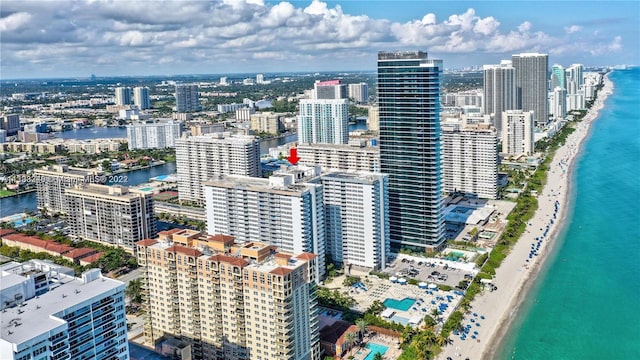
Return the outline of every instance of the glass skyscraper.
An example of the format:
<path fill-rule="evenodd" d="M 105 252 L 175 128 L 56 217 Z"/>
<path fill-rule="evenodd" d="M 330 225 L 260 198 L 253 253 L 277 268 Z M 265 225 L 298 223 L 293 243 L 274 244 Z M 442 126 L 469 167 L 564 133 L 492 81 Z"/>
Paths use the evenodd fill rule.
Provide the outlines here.
<path fill-rule="evenodd" d="M 429 249 L 440 246 L 444 240 L 443 232 L 444 228 L 440 150 L 439 98 L 441 77 L 443 66 L 441 60 L 428 59 L 427 52 L 411 51 L 409 52 L 378 52 L 378 93 L 380 132 L 380 162 L 381 172 L 389 175 L 389 209 L 390 239 L 393 246 L 400 245 Z"/>

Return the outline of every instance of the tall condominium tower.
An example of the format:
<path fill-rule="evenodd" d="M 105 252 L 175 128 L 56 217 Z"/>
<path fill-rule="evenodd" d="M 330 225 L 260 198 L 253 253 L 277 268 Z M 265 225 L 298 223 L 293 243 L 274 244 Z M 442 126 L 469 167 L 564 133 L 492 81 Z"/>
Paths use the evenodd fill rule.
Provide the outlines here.
<path fill-rule="evenodd" d="M 301 360 L 320 360 L 315 268 L 319 261 L 315 254 L 286 252 L 272 245 L 258 242 L 235 242 L 234 237 L 226 235 L 207 235 L 191 230 L 175 229 L 160 233 L 158 240 L 146 239 L 137 244 L 138 263 L 143 269 L 143 293 L 145 309 L 144 336 L 148 343 L 157 344 L 170 337 L 186 343 L 192 359 L 217 360 L 253 359 L 258 360 L 282 359 Z"/>
<path fill-rule="evenodd" d="M 443 69 L 442 61 L 429 59 L 426 52 L 418 51 L 408 52 L 378 52 L 378 99 L 379 107 L 381 172 L 389 175 L 389 215 L 391 243 L 427 249 L 440 246 L 444 240 L 443 232 L 444 228 L 440 147 L 440 103 L 439 99 L 441 74 Z"/>
<path fill-rule="evenodd" d="M 514 156 L 525 155 L 531 155 L 534 151 L 534 134 L 533 111 L 525 112 L 521 110 L 508 110 L 503 113 L 504 125 L 502 131 L 502 152 L 508 155 Z"/>
<path fill-rule="evenodd" d="M 483 87 L 484 101 L 483 112 L 487 115 L 494 114 L 494 125 L 499 133 L 502 127 L 502 111 L 508 110 L 517 109 L 516 74 L 515 68 L 512 66 L 512 62 L 508 60 L 504 60 L 498 65 L 485 65 L 483 78 L 484 82 Z"/>
<path fill-rule="evenodd" d="M 557 86 L 565 90 L 567 85 L 566 82 L 566 76 L 565 69 L 561 65 L 555 64 L 551 67 L 551 77 L 549 90 L 553 91 Z"/>
<path fill-rule="evenodd" d="M 140 110 L 149 109 L 151 106 L 149 88 L 147 87 L 135 87 L 133 90 L 133 102 Z"/>
<path fill-rule="evenodd" d="M 549 99 L 550 113 L 554 119 L 564 119 L 567 114 L 567 93 L 566 89 L 560 87 L 556 87 L 549 95 Z"/>
<path fill-rule="evenodd" d="M 95 184 L 86 184 L 66 191 L 69 211 L 67 223 L 72 237 L 79 239 L 94 241 L 109 245 L 121 247 L 129 251 L 133 252 L 135 242 L 155 236 L 156 232 L 156 221 L 153 210 L 153 201 L 150 193 L 146 193 L 130 190 L 126 187 L 117 185 L 110 186 Z"/>
<path fill-rule="evenodd" d="M 115 104 L 118 105 L 128 105 L 133 104 L 131 90 L 131 88 L 127 87 L 116 87 L 115 90 Z"/>
<path fill-rule="evenodd" d="M 333 172 L 309 181 L 322 184 L 324 188 L 323 197 L 325 216 L 325 228 L 327 243 L 327 253 L 335 263 L 342 263 L 346 268 L 353 267 L 370 270 L 381 270 L 385 268 L 387 257 L 390 251 L 388 213 L 388 175 L 363 172 Z"/>
<path fill-rule="evenodd" d="M 50 214 L 57 213 L 68 213 L 68 201 L 66 197 L 66 190 L 88 182 L 98 182 L 100 179 L 98 171 L 85 169 L 69 167 L 66 165 L 53 165 L 34 170 L 34 175 L 36 182 L 36 186 L 37 208 L 40 210 Z"/>
<path fill-rule="evenodd" d="M 47 359 L 100 359 L 129 360 L 129 352 L 126 332 L 125 301 L 124 297 L 125 283 L 102 276 L 99 269 L 88 270 L 78 278 L 65 274 L 64 270 L 54 264 L 38 260 L 33 260 L 25 263 L 11 262 L 0 266 L 0 293 L 2 314 L 0 318 L 0 358 L 4 360 Z"/>
<path fill-rule="evenodd" d="M 496 129 L 492 126 L 490 116 L 486 115 L 478 118 L 473 116 L 463 115 L 462 119 L 449 119 L 442 123 L 442 152 L 444 187 L 445 192 L 458 191 L 475 194 L 482 198 L 496 199 L 497 195 L 498 171 L 498 137 Z"/>
<path fill-rule="evenodd" d="M 199 102 L 199 89 L 198 85 L 192 84 L 177 84 L 175 88 L 176 108 L 176 112 L 196 112 L 202 110 Z"/>
<path fill-rule="evenodd" d="M 356 103 L 367 103 L 369 97 L 368 88 L 368 84 L 364 82 L 360 83 L 354 84 L 348 84 L 348 90 L 349 98 L 353 99 Z"/>
<path fill-rule="evenodd" d="M 176 162 L 177 166 L 179 199 L 204 205 L 204 197 L 202 187 L 202 182 L 208 180 L 216 174 L 230 174 L 257 177 L 261 175 L 259 142 L 255 137 L 238 135 L 225 137 L 225 133 L 215 133 L 207 135 L 176 139 Z"/>
<path fill-rule="evenodd" d="M 264 241 L 290 252 L 310 252 L 319 255 L 319 267 L 318 280 L 324 278 L 325 260 L 325 227 L 322 197 L 323 189 L 322 184 L 296 184 L 293 174 L 278 174 L 266 179 L 241 176 L 221 175 L 212 178 L 204 183 L 204 190 L 206 202 L 207 228 L 209 233 L 223 233 L 231 235 L 242 241 Z"/>
<path fill-rule="evenodd" d="M 328 80 L 326 81 L 316 81 L 314 85 L 313 95 L 313 99 L 347 99 L 347 90 L 346 85 L 341 83 L 341 80 Z"/>
<path fill-rule="evenodd" d="M 357 146 L 346 144 L 342 145 L 328 144 L 299 144 L 297 148 L 300 159 L 300 163 L 311 166 L 320 166 L 323 171 L 339 170 L 373 172 L 380 172 L 380 153 L 378 147 L 366 146 Z"/>
<path fill-rule="evenodd" d="M 526 112 L 533 110 L 534 124 L 546 124 L 548 120 L 548 103 L 547 99 L 548 91 L 547 81 L 548 77 L 548 55 L 536 53 L 523 53 L 512 55 L 512 62 L 516 72 L 518 99 L 518 108 Z"/>
<path fill-rule="evenodd" d="M 314 143 L 337 144 L 344 144 L 348 143 L 348 119 L 349 99 L 302 99 L 299 104 L 299 113 L 297 121 L 299 143 Z"/>
<path fill-rule="evenodd" d="M 584 83 L 583 66 L 582 64 L 573 64 L 566 69 L 567 91 L 568 94 L 577 94 L 582 87 Z"/>

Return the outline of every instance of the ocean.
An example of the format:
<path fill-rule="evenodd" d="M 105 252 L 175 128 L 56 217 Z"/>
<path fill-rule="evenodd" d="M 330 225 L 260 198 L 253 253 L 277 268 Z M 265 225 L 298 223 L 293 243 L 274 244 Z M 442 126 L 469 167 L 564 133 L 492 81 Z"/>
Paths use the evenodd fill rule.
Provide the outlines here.
<path fill-rule="evenodd" d="M 640 68 L 624 71 L 615 71 L 609 76 L 614 84 L 614 92 L 607 99 L 598 119 L 592 124 L 590 136 L 586 138 L 574 170 L 568 220 L 553 247 L 552 252 L 517 314 L 495 357 L 501 359 L 640 359 L 640 86 Z"/>

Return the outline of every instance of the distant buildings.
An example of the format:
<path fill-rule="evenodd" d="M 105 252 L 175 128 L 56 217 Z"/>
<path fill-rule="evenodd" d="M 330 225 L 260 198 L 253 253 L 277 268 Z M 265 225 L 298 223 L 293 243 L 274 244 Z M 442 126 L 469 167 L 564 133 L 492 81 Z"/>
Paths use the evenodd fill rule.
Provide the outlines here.
<path fill-rule="evenodd" d="M 145 123 L 143 124 L 133 124 L 127 126 L 127 133 L 128 147 L 130 150 L 139 149 L 158 149 L 171 148 L 175 147 L 175 140 L 181 136 L 182 132 L 182 124 L 179 122 L 172 122 Z"/>
<path fill-rule="evenodd" d="M 57 213 L 69 213 L 69 201 L 65 192 L 77 185 L 83 184 L 87 182 L 97 182 L 98 171 L 69 167 L 66 165 L 53 165 L 34 170 L 33 175 L 36 182 L 37 195 L 37 208 L 50 214 Z"/>
<path fill-rule="evenodd" d="M 516 71 L 516 79 L 518 98 L 518 108 L 526 112 L 533 111 L 533 118 L 534 124 L 545 125 L 548 121 L 548 106 L 547 95 L 548 55 L 536 53 L 513 54 L 512 59 L 513 66 Z"/>
<path fill-rule="evenodd" d="M 342 264 L 348 269 L 353 267 L 370 270 L 383 270 L 386 265 L 387 257 L 390 252 L 388 212 L 388 175 L 373 173 L 336 172 L 323 175 L 310 181 L 324 185 L 323 195 L 326 242 L 326 254 L 334 262 Z"/>
<path fill-rule="evenodd" d="M 563 89 L 567 89 L 566 75 L 565 70 L 562 66 L 558 64 L 554 64 L 551 68 L 551 73 L 550 86 L 549 88 L 553 91 L 557 87 Z"/>
<path fill-rule="evenodd" d="M 304 143 L 346 144 L 348 141 L 348 120 L 349 100 L 345 98 L 341 99 L 302 99 L 299 103 L 299 113 L 297 121 L 298 133 L 298 143 Z"/>
<path fill-rule="evenodd" d="M 78 239 L 88 240 L 114 246 L 122 247 L 130 251 L 134 251 L 134 243 L 143 239 L 154 237 L 156 233 L 156 221 L 153 211 L 153 202 L 151 194 L 130 190 L 126 187 L 118 185 L 111 186 L 95 184 L 88 184 L 65 190 L 68 206 L 68 216 L 67 223 L 71 236 Z"/>
<path fill-rule="evenodd" d="M 65 273 L 63 268 L 47 262 L 33 260 L 26 263 L 11 262 L 0 266 L 0 291 L 2 314 L 0 318 L 0 358 L 4 360 L 47 359 L 100 359 L 129 360 L 124 296 L 125 283 L 102 276 L 99 269 L 85 271 L 79 279 Z"/>
<path fill-rule="evenodd" d="M 16 135 L 20 129 L 20 118 L 19 114 L 3 114 L 0 117 L 0 129 L 4 129 L 6 131 L 6 135 L 9 136 Z"/>
<path fill-rule="evenodd" d="M 258 242 L 236 242 L 233 236 L 221 235 L 207 235 L 191 230 L 175 230 L 160 233 L 158 240 L 147 239 L 137 244 L 138 263 L 144 269 L 143 284 L 145 303 L 145 339 L 153 344 L 162 344 L 168 338 L 181 339 L 184 358 L 203 359 L 320 359 L 317 300 L 315 295 L 316 269 L 320 261 L 313 253 L 291 253 L 269 244 Z"/>
<path fill-rule="evenodd" d="M 299 144 L 297 147 L 297 152 L 300 159 L 300 163 L 311 166 L 320 166 L 325 171 L 351 171 L 380 172 L 380 152 L 378 147 L 362 146 L 357 146 L 346 144 Z"/>
<path fill-rule="evenodd" d="M 132 93 L 131 88 L 127 87 L 116 87 L 115 90 L 115 106 L 129 105 L 133 104 L 132 97 Z"/>
<path fill-rule="evenodd" d="M 270 112 L 260 112 L 262 113 L 251 114 L 251 130 L 261 133 L 278 134 L 284 129 L 284 125 L 282 121 L 283 115 L 281 114 Z"/>
<path fill-rule="evenodd" d="M 484 100 L 483 113 L 487 115 L 494 114 L 494 126 L 499 133 L 502 128 L 502 113 L 507 110 L 517 109 L 516 69 L 512 66 L 511 61 L 504 60 L 498 65 L 484 65 L 483 88 Z"/>
<path fill-rule="evenodd" d="M 235 120 L 243 122 L 250 121 L 253 114 L 255 114 L 255 109 L 252 107 L 243 107 L 245 108 L 240 108 L 235 110 Z"/>
<path fill-rule="evenodd" d="M 370 106 L 368 110 L 367 126 L 368 130 L 378 132 L 379 130 L 379 108 L 376 104 L 376 106 Z"/>
<path fill-rule="evenodd" d="M 177 112 L 197 112 L 201 110 L 201 106 L 199 100 L 199 89 L 198 85 L 192 84 L 176 84 L 175 87 L 176 109 Z"/>
<path fill-rule="evenodd" d="M 498 168 L 498 135 L 496 130 L 492 125 L 490 116 L 486 115 L 479 118 L 475 118 L 464 115 L 462 119 L 448 119 L 442 123 L 442 167 L 444 192 L 461 192 L 475 194 L 479 197 L 493 199 L 497 198 Z"/>
<path fill-rule="evenodd" d="M 353 99 L 357 103 L 363 104 L 367 103 L 369 98 L 368 87 L 367 83 L 361 82 L 363 83 L 352 84 L 348 84 L 348 90 L 349 98 Z"/>
<path fill-rule="evenodd" d="M 549 95 L 549 105 L 550 113 L 554 119 L 564 119 L 567 114 L 567 93 L 566 89 L 560 87 L 556 87 Z"/>
<path fill-rule="evenodd" d="M 6 142 L 7 132 L 6 130 L 2 129 L 0 129 L 0 144 L 4 143 Z"/>
<path fill-rule="evenodd" d="M 341 80 L 328 80 L 326 81 L 316 81 L 314 85 L 314 89 L 312 95 L 312 99 L 320 100 L 341 99 L 347 99 L 347 89 L 345 84 L 342 84 Z"/>
<path fill-rule="evenodd" d="M 287 251 L 296 253 L 309 252 L 318 255 L 318 270 L 317 279 L 324 279 L 325 265 L 325 227 L 322 186 L 318 184 L 296 183 L 294 174 L 276 174 L 267 179 L 243 176 L 219 175 L 211 178 L 204 183 L 204 197 L 206 201 L 207 229 L 208 233 L 222 233 L 231 235 L 242 241 L 263 241 Z"/>
<path fill-rule="evenodd" d="M 148 87 L 135 87 L 133 90 L 133 97 L 134 101 L 132 102 L 139 108 L 137 109 L 143 110 L 151 108 L 151 105 L 149 89 Z"/>
<path fill-rule="evenodd" d="M 201 183 L 218 174 L 230 174 L 257 177 L 261 175 L 259 142 L 254 136 L 233 135 L 218 133 L 205 136 L 194 136 L 176 140 L 176 157 L 178 181 L 178 188 L 180 201 L 188 201 L 204 205 L 204 196 Z"/>
<path fill-rule="evenodd" d="M 222 114 L 231 112 L 235 113 L 237 109 L 241 109 L 248 108 L 248 105 L 243 103 L 232 103 L 230 104 L 218 104 L 217 107 L 217 111 Z"/>
<path fill-rule="evenodd" d="M 389 175 L 389 215 L 391 243 L 397 246 L 408 246 L 423 250 L 440 247 L 444 240 L 444 227 L 440 146 L 440 78 L 443 68 L 442 60 L 429 59 L 426 52 L 416 51 L 406 52 L 378 52 L 378 102 L 380 114 L 380 158 L 381 172 Z M 408 101 L 407 93 L 413 94 Z"/>
<path fill-rule="evenodd" d="M 190 131 L 192 136 L 198 136 L 216 133 L 220 133 L 225 131 L 225 123 L 214 123 L 212 124 L 195 124 L 190 126 Z"/>
<path fill-rule="evenodd" d="M 502 152 L 510 156 L 531 155 L 534 151 L 534 129 L 533 114 L 531 111 L 527 112 L 520 110 L 508 110 L 503 113 L 502 146 Z"/>

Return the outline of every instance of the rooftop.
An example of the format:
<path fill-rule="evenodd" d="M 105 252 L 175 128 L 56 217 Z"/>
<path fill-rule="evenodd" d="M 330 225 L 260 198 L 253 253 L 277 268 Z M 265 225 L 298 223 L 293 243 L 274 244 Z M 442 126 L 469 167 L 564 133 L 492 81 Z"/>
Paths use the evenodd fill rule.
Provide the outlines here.
<path fill-rule="evenodd" d="M 75 305 L 87 301 L 91 301 L 106 293 L 116 293 L 124 290 L 124 283 L 104 277 L 100 274 L 92 281 L 86 281 L 82 279 L 63 275 L 60 282 L 48 292 L 39 296 L 24 301 L 21 305 L 10 308 L 4 309 L 0 317 L 0 338 L 10 343 L 21 344 L 41 334 L 54 329 L 65 323 L 58 313 Z M 4 275 L 2 281 L 4 286 Z"/>

